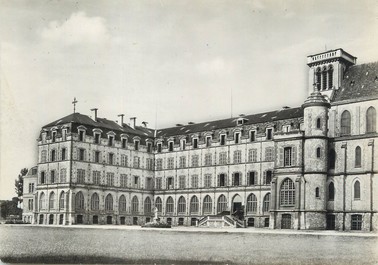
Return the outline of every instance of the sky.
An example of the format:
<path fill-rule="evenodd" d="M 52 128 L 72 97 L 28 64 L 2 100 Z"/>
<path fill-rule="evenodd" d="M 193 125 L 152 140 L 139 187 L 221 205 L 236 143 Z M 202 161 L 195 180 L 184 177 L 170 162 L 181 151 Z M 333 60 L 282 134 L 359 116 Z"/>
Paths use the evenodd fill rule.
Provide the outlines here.
<path fill-rule="evenodd" d="M 37 164 L 37 139 L 42 126 L 74 112 L 72 102 L 75 96 L 78 101 L 76 111 L 91 116 L 90 108 L 99 108 L 98 116 L 116 120 L 118 114 L 124 113 L 127 121 L 133 116 L 137 116 L 137 125 L 146 120 L 152 128 L 171 127 L 178 123 L 199 122 L 280 109 L 284 106 L 296 107 L 301 105 L 307 96 L 308 68 L 306 64 L 306 56 L 327 50 L 341 48 L 357 57 L 360 64 L 378 60 L 378 0 L 338 0 L 281 1 L 277 0 L 225 1 L 170 1 L 166 0 L 134 1 L 96 1 L 0 0 L 0 199 L 9 199 L 14 196 L 14 180 L 22 168 L 29 168 Z"/>

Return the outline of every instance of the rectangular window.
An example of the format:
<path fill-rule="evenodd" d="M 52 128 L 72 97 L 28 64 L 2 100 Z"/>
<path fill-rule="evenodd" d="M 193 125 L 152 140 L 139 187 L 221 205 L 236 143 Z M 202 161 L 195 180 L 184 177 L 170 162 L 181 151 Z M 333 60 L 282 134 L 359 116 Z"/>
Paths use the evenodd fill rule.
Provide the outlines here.
<path fill-rule="evenodd" d="M 210 154 L 205 154 L 205 166 L 211 166 L 212 164 L 212 154 L 208 153 Z"/>
<path fill-rule="evenodd" d="M 170 143 L 169 141 L 169 151 L 172 152 L 174 148 L 172 140 Z"/>
<path fill-rule="evenodd" d="M 226 186 L 226 175 L 224 174 L 219 174 L 218 179 L 218 185 L 219 187 L 223 187 Z"/>
<path fill-rule="evenodd" d="M 51 170 L 50 175 L 50 181 L 51 179 L 50 183 L 53 183 L 51 184 L 55 183 L 56 179 L 55 181 L 55 170 Z"/>
<path fill-rule="evenodd" d="M 240 133 L 235 133 L 235 137 L 234 141 L 235 139 L 235 144 L 239 144 L 240 142 Z"/>
<path fill-rule="evenodd" d="M 198 188 L 198 175 L 192 175 L 191 182 L 191 187 L 194 188 Z"/>
<path fill-rule="evenodd" d="M 85 170 L 81 169 L 78 169 L 77 172 L 77 183 L 82 184 L 86 183 L 85 182 Z"/>
<path fill-rule="evenodd" d="M 153 185 L 152 178 L 148 177 L 146 179 L 146 189 L 151 190 L 153 189 Z"/>
<path fill-rule="evenodd" d="M 101 181 L 100 183 L 101 179 L 101 175 L 100 171 L 93 171 L 93 184 L 98 185 L 100 185 Z"/>
<path fill-rule="evenodd" d="M 108 172 L 106 175 L 107 185 L 110 186 L 114 186 L 114 173 Z"/>
<path fill-rule="evenodd" d="M 284 166 L 292 166 L 292 148 L 290 147 L 285 147 L 284 150 Z"/>
<path fill-rule="evenodd" d="M 148 170 L 153 170 L 154 169 L 153 166 L 154 168 L 154 163 L 152 162 L 154 162 L 152 158 L 147 158 L 146 161 L 147 166 L 146 166 Z"/>
<path fill-rule="evenodd" d="M 29 185 L 29 193 L 32 193 L 33 192 L 32 188 L 32 184 L 30 182 Z"/>
<path fill-rule="evenodd" d="M 127 139 L 126 138 L 122 138 L 122 148 L 124 148 L 124 150 L 127 146 Z"/>
<path fill-rule="evenodd" d="M 140 158 L 137 156 L 136 155 L 133 159 L 133 167 L 136 168 L 140 168 Z"/>
<path fill-rule="evenodd" d="M 94 154 L 94 162 L 96 163 L 100 163 L 100 151 L 95 151 Z"/>
<path fill-rule="evenodd" d="M 66 178 L 66 170 L 67 169 L 64 168 L 60 169 L 60 183 L 65 183 L 67 181 Z"/>
<path fill-rule="evenodd" d="M 85 149 L 79 149 L 79 161 L 84 161 L 85 159 Z"/>
<path fill-rule="evenodd" d="M 95 133 L 94 136 L 94 143 L 96 144 L 100 144 L 100 136 L 102 136 L 98 133 Z"/>
<path fill-rule="evenodd" d="M 133 185 L 134 188 L 139 188 L 139 176 L 134 176 L 134 180 Z"/>
<path fill-rule="evenodd" d="M 195 138 L 193 140 L 193 149 L 197 149 L 198 147 L 198 140 L 199 139 Z"/>
<path fill-rule="evenodd" d="M 155 181 L 155 186 L 157 190 L 160 190 L 162 186 L 162 178 L 156 178 Z"/>
<path fill-rule="evenodd" d="M 268 128 L 266 132 L 266 138 L 267 140 L 271 140 L 273 137 L 273 129 L 272 128 Z"/>
<path fill-rule="evenodd" d="M 121 174 L 120 177 L 120 187 L 124 188 L 127 187 L 127 175 L 125 174 Z"/>
<path fill-rule="evenodd" d="M 235 152 L 234 150 L 234 155 L 233 160 L 234 164 L 238 164 L 241 163 L 241 158 L 242 154 L 240 150 L 236 150 Z"/>
<path fill-rule="evenodd" d="M 174 159 L 175 158 L 172 157 L 168 158 L 167 163 L 167 168 L 170 169 L 174 169 Z"/>
<path fill-rule="evenodd" d="M 186 157 L 185 156 L 181 156 L 180 158 L 179 165 L 180 168 L 185 168 L 186 166 Z"/>
<path fill-rule="evenodd" d="M 52 141 L 53 143 L 56 142 L 56 132 L 52 132 Z"/>
<path fill-rule="evenodd" d="M 126 155 L 121 155 L 121 166 L 127 167 L 128 165 L 128 156 Z"/>
<path fill-rule="evenodd" d="M 179 177 L 179 188 L 181 189 L 185 189 L 186 187 L 186 183 L 185 179 L 186 181 L 186 176 L 183 175 Z"/>
<path fill-rule="evenodd" d="M 226 144 L 226 135 L 222 134 L 220 137 L 220 145 L 222 145 L 222 146 Z"/>
<path fill-rule="evenodd" d="M 83 142 L 84 140 L 84 131 L 80 130 L 79 133 L 79 141 Z"/>
<path fill-rule="evenodd" d="M 167 189 L 174 189 L 173 177 L 168 177 L 167 180 Z"/>
<path fill-rule="evenodd" d="M 250 141 L 252 142 L 256 141 L 256 131 L 251 131 L 250 134 Z"/>
<path fill-rule="evenodd" d="M 47 160 L 47 152 L 48 151 L 44 150 L 42 151 L 41 152 L 41 163 L 45 163 Z"/>
<path fill-rule="evenodd" d="M 109 153 L 108 156 L 108 163 L 111 165 L 115 164 L 114 163 L 114 154 L 113 153 Z"/>
<path fill-rule="evenodd" d="M 147 152 L 150 153 L 152 152 L 152 143 L 148 142 L 147 145 Z"/>
<path fill-rule="evenodd" d="M 358 215 L 356 214 L 351 216 L 351 230 L 362 230 L 362 215 Z"/>
<path fill-rule="evenodd" d="M 206 174 L 204 177 L 204 187 L 207 188 L 208 188 L 212 186 L 211 184 L 212 184 L 211 174 Z"/>
<path fill-rule="evenodd" d="M 184 138 L 181 142 L 181 150 L 185 150 L 186 146 L 186 141 Z"/>
<path fill-rule="evenodd" d="M 67 131 L 67 129 L 62 129 L 62 141 L 66 141 Z"/>
<path fill-rule="evenodd" d="M 212 140 L 211 136 L 207 136 L 206 139 L 206 147 L 210 147 L 211 146 L 211 142 Z"/>
<path fill-rule="evenodd" d="M 61 160 L 66 160 L 66 148 L 62 148 L 61 155 Z"/>
<path fill-rule="evenodd" d="M 45 173 L 46 172 L 42 171 L 40 177 L 40 183 L 43 184 L 45 183 Z"/>
<path fill-rule="evenodd" d="M 274 151 L 273 147 L 269 147 L 265 148 L 265 160 L 268 161 L 273 161 L 274 159 Z"/>
<path fill-rule="evenodd" d="M 240 173 L 234 173 L 233 176 L 232 183 L 233 181 L 233 186 L 237 186 L 241 185 L 241 180 Z"/>
<path fill-rule="evenodd" d="M 113 136 L 109 136 L 108 139 L 108 146 L 113 146 L 113 142 L 114 138 Z"/>
<path fill-rule="evenodd" d="M 157 145 L 157 152 L 160 153 L 162 152 L 162 145 L 163 144 L 159 143 Z"/>
<path fill-rule="evenodd" d="M 139 150 L 139 140 L 135 140 L 134 143 L 134 148 L 136 151 Z"/>
<path fill-rule="evenodd" d="M 193 155 L 192 158 L 192 167 L 198 167 L 199 165 L 199 156 L 197 155 Z"/>
<path fill-rule="evenodd" d="M 248 161 L 251 162 L 257 162 L 257 149 L 249 149 L 248 152 Z"/>
<path fill-rule="evenodd" d="M 163 162 L 162 164 L 162 159 L 160 158 L 156 160 L 156 170 L 162 170 L 162 166 Z"/>
<path fill-rule="evenodd" d="M 219 164 L 222 165 L 226 165 L 227 163 L 227 152 L 220 152 L 219 155 Z"/>
<path fill-rule="evenodd" d="M 256 173 L 254 172 L 249 172 L 248 175 L 248 185 L 250 186 L 258 184 L 256 182 Z"/>

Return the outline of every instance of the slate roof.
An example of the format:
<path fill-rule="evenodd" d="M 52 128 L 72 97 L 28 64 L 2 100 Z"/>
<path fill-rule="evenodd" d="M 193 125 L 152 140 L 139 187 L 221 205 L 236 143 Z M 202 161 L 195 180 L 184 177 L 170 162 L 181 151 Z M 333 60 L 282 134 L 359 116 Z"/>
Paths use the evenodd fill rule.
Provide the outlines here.
<path fill-rule="evenodd" d="M 236 121 L 240 118 L 246 119 L 244 125 L 248 125 L 268 122 L 272 122 L 286 119 L 303 117 L 303 110 L 300 106 L 296 108 L 291 108 L 268 112 L 256 114 L 248 115 L 241 117 L 231 118 L 213 121 L 199 123 L 197 124 L 179 126 L 163 129 L 157 130 L 157 137 L 167 137 L 177 135 L 182 135 L 190 133 L 195 133 L 233 127 L 237 126 L 236 125 Z"/>
<path fill-rule="evenodd" d="M 97 118 L 97 121 L 95 121 L 88 116 L 78 113 L 73 113 L 69 115 L 48 124 L 41 128 L 45 128 L 62 125 L 68 123 L 72 123 L 85 126 L 88 126 L 92 128 L 98 128 L 105 129 L 109 131 L 113 131 L 117 133 L 123 133 L 141 136 L 144 137 L 154 137 L 154 130 L 148 128 L 136 126 L 136 130 L 124 123 L 121 127 L 117 122 L 103 118 Z"/>
<path fill-rule="evenodd" d="M 361 98 L 375 97 L 378 96 L 378 62 L 370 63 L 352 66 L 345 71 L 344 77 L 341 83 L 341 87 L 336 91 L 332 100 L 334 102 L 346 100 L 351 100 Z"/>

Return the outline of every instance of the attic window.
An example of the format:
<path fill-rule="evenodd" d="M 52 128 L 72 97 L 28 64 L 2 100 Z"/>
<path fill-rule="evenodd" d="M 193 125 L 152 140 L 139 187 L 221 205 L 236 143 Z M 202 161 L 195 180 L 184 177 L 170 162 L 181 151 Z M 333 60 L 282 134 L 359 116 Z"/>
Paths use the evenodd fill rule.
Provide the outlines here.
<path fill-rule="evenodd" d="M 243 119 L 238 119 L 237 121 L 237 125 L 243 125 L 244 121 Z"/>

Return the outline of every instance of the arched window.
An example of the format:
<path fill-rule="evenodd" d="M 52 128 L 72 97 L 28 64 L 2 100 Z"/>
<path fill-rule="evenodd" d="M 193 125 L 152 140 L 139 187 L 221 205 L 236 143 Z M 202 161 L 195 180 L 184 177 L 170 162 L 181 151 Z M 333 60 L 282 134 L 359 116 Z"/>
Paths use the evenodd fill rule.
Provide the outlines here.
<path fill-rule="evenodd" d="M 220 213 L 227 210 L 227 200 L 225 196 L 223 195 L 221 195 L 218 199 L 218 208 L 217 212 Z"/>
<path fill-rule="evenodd" d="M 80 210 L 84 209 L 84 196 L 82 192 L 78 192 L 75 197 L 75 208 L 78 210 Z"/>
<path fill-rule="evenodd" d="M 132 212 L 134 213 L 138 213 L 139 211 L 139 201 L 137 197 L 138 196 L 134 196 L 132 199 Z"/>
<path fill-rule="evenodd" d="M 334 184 L 335 183 L 331 182 L 328 187 L 328 200 L 333 201 L 335 196 L 335 189 Z"/>
<path fill-rule="evenodd" d="M 162 211 L 162 201 L 160 197 L 157 197 L 155 201 L 155 206 L 160 214 Z"/>
<path fill-rule="evenodd" d="M 317 129 L 321 129 L 321 119 L 319 118 L 317 118 L 316 123 L 316 127 Z"/>
<path fill-rule="evenodd" d="M 208 195 L 206 196 L 205 197 L 203 203 L 203 213 L 206 214 L 211 214 L 212 212 L 212 200 L 210 196 Z"/>
<path fill-rule="evenodd" d="M 319 146 L 316 150 L 316 157 L 319 158 L 321 157 L 321 149 Z"/>
<path fill-rule="evenodd" d="M 40 196 L 39 203 L 39 209 L 45 209 L 45 194 L 42 192 Z"/>
<path fill-rule="evenodd" d="M 105 199 L 105 210 L 108 211 L 113 211 L 113 196 L 110 194 L 108 194 Z"/>
<path fill-rule="evenodd" d="M 331 149 L 329 152 L 328 163 L 329 161 L 329 169 L 335 169 L 336 159 L 336 153 L 334 149 Z"/>
<path fill-rule="evenodd" d="M 64 209 L 65 194 L 63 191 L 62 191 L 60 195 L 59 202 L 59 209 Z"/>
<path fill-rule="evenodd" d="M 119 211 L 124 213 L 124 211 L 125 213 L 127 208 L 126 197 L 124 195 L 121 195 L 119 199 Z"/>
<path fill-rule="evenodd" d="M 360 182 L 357 180 L 354 184 L 354 198 L 355 200 L 359 200 L 360 198 Z"/>
<path fill-rule="evenodd" d="M 351 131 L 351 116 L 349 111 L 346 110 L 342 113 L 341 118 L 341 135 L 350 135 Z"/>
<path fill-rule="evenodd" d="M 332 65 L 330 65 L 328 71 L 328 89 L 332 89 L 333 85 L 333 69 Z"/>
<path fill-rule="evenodd" d="M 355 167 L 361 167 L 361 149 L 358 145 L 355 150 Z"/>
<path fill-rule="evenodd" d="M 178 201 L 178 213 L 181 213 L 182 214 L 186 212 L 186 201 L 184 197 L 182 196 L 181 196 Z"/>
<path fill-rule="evenodd" d="M 247 198 L 247 213 L 256 213 L 257 209 L 257 199 L 256 195 L 252 193 L 253 194 L 250 194 Z"/>
<path fill-rule="evenodd" d="M 290 179 L 288 178 L 284 180 L 281 185 L 280 196 L 280 205 L 283 206 L 293 206 L 295 203 L 295 189 L 294 182 Z"/>
<path fill-rule="evenodd" d="M 174 211 L 174 202 L 172 197 L 168 197 L 166 203 L 166 213 L 173 213 Z"/>
<path fill-rule="evenodd" d="M 146 214 L 150 214 L 151 212 L 151 205 L 152 205 L 150 197 L 147 197 L 144 202 L 144 213 Z"/>
<path fill-rule="evenodd" d="M 366 113 L 366 131 L 367 133 L 376 132 L 376 111 L 374 107 L 369 107 Z"/>
<path fill-rule="evenodd" d="M 99 197 L 97 193 L 94 193 L 91 197 L 91 209 L 94 210 L 99 210 Z"/>
<path fill-rule="evenodd" d="M 54 209 L 55 207 L 55 193 L 53 192 L 50 193 L 49 202 L 49 209 Z"/>
<path fill-rule="evenodd" d="M 271 195 L 272 194 L 268 193 L 264 196 L 263 205 L 263 212 L 269 212 L 270 204 L 270 199 Z"/>
<path fill-rule="evenodd" d="M 198 213 L 199 211 L 199 201 L 197 197 L 198 196 L 194 196 L 191 198 L 190 205 L 190 213 Z"/>
<path fill-rule="evenodd" d="M 322 90 L 326 90 L 327 88 L 327 71 L 324 67 L 322 74 Z"/>

